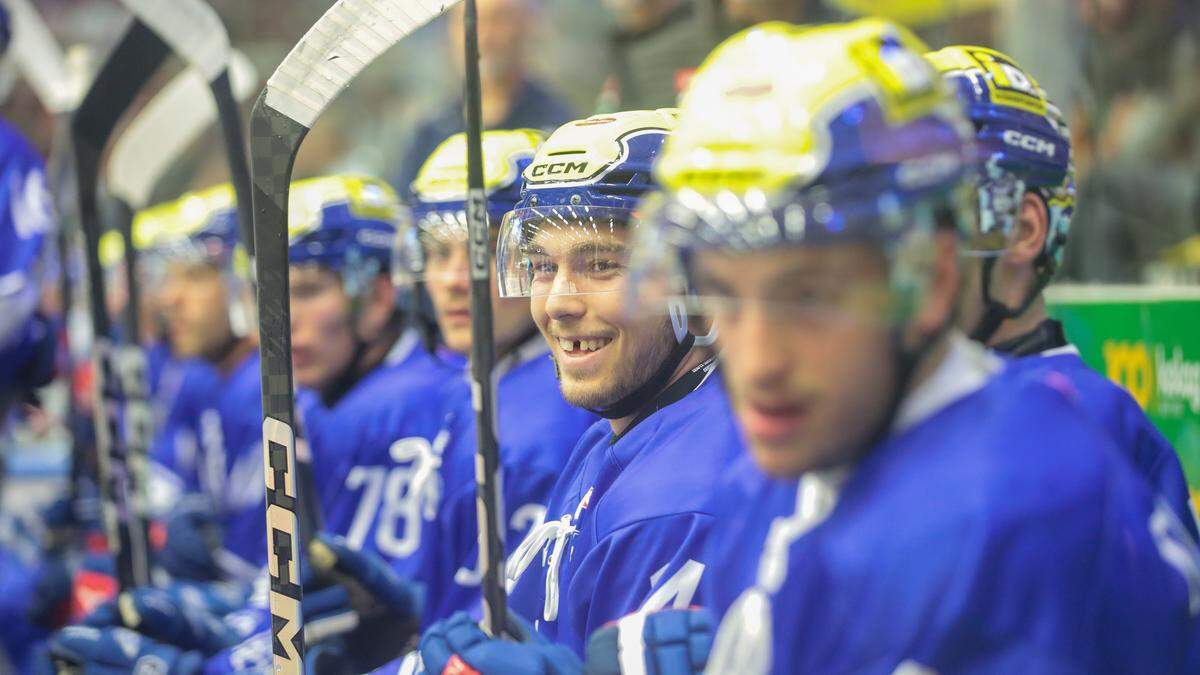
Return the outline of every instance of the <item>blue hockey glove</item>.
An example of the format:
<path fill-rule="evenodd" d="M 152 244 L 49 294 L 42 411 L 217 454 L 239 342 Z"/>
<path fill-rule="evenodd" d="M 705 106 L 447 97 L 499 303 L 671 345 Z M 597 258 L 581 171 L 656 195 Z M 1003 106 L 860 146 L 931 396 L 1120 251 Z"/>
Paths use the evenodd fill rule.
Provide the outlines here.
<path fill-rule="evenodd" d="M 648 675 L 689 675 L 702 673 L 706 665 L 715 633 L 715 621 L 711 612 L 705 609 L 693 608 L 681 610 L 664 610 L 647 614 L 635 613 L 603 627 L 592 634 L 587 644 L 585 672 L 589 675 L 620 675 L 628 664 L 640 664 L 634 667 Z"/>
<path fill-rule="evenodd" d="M 135 632 L 124 628 L 97 628 L 85 626 L 71 626 L 56 633 L 49 642 L 49 657 L 60 671 L 79 672 L 88 675 L 113 675 L 133 673 L 154 673 L 160 675 L 194 675 L 200 672 L 203 662 L 201 655 L 158 643 Z"/>
<path fill-rule="evenodd" d="M 488 637 L 466 612 L 458 612 L 450 618 L 436 623 L 423 633 L 420 643 L 420 656 L 426 673 L 434 674 L 451 673 L 480 673 L 484 675 L 577 675 L 583 671 L 583 666 L 575 655 L 566 647 L 552 643 L 532 632 L 523 620 L 510 612 L 507 623 L 509 635 L 518 641 Z"/>
<path fill-rule="evenodd" d="M 238 642 L 243 637 L 221 619 L 224 615 L 240 606 L 245 598 L 245 592 L 219 584 L 175 583 L 165 589 L 144 587 L 123 594 L 114 602 L 105 603 L 85 619 L 85 625 L 100 628 L 124 626 L 162 643 L 207 654 L 213 654 Z"/>
<path fill-rule="evenodd" d="M 302 605 L 307 643 L 317 645 L 327 640 L 336 640 L 343 645 L 355 672 L 370 671 L 399 656 L 419 629 L 420 605 L 416 588 L 403 580 L 378 555 L 351 549 L 342 538 L 319 535 L 308 548 L 312 579 L 306 582 Z"/>
<path fill-rule="evenodd" d="M 206 497 L 192 496 L 182 500 L 172 511 L 166 521 L 166 540 L 162 550 L 158 552 L 158 562 L 173 578 L 197 581 L 215 581 L 222 578 L 216 555 L 223 543 L 223 530 L 215 507 Z"/>

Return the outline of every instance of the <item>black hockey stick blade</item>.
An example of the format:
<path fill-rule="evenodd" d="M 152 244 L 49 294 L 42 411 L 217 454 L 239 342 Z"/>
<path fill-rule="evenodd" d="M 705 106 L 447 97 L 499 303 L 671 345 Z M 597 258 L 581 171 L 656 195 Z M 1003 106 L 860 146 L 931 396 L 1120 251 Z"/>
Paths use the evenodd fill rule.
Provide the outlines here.
<path fill-rule="evenodd" d="M 478 536 L 483 575 L 483 629 L 495 637 L 504 635 L 507 601 L 504 580 L 505 559 L 499 451 L 495 421 L 495 389 L 492 375 L 495 368 L 495 354 L 491 297 L 491 260 L 487 213 L 487 199 L 484 183 L 482 148 L 481 93 L 476 0 L 465 0 L 465 76 L 464 80 L 465 122 L 467 145 L 467 195 L 466 208 L 471 279 L 470 306 L 472 329 L 471 367 L 477 439 L 476 489 Z"/>
<path fill-rule="evenodd" d="M 97 203 L 97 185 L 101 156 L 119 119 L 168 54 L 167 45 L 138 20 L 132 20 L 121 40 L 109 55 L 88 92 L 71 117 L 71 137 L 78 197 L 78 215 L 83 233 L 91 318 L 94 338 L 93 353 L 96 435 L 102 510 L 110 547 L 116 561 L 118 585 L 122 591 L 149 582 L 149 567 L 145 524 L 139 516 L 138 502 L 143 486 L 137 483 L 138 459 L 131 465 L 119 431 L 120 413 L 115 404 L 120 398 L 116 357 L 111 345 L 112 331 L 105 304 L 104 276 L 99 258 L 100 222 Z"/>

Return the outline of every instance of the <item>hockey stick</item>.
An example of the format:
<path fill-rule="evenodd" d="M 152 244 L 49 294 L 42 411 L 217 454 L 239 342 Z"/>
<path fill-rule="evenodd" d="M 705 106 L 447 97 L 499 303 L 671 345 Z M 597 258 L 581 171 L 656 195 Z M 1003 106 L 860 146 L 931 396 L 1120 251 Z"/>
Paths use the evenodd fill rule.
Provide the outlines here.
<path fill-rule="evenodd" d="M 128 342 L 136 348 L 136 337 L 140 334 L 137 310 L 139 306 L 138 288 L 135 282 L 137 248 L 134 244 L 131 226 L 133 214 L 148 205 L 155 185 L 194 141 L 196 137 L 218 117 L 218 110 L 211 102 L 206 78 L 194 66 L 176 77 L 145 106 L 113 146 L 107 165 L 107 193 L 114 198 L 115 228 L 121 232 L 125 243 L 125 267 L 128 292 L 126 331 L 131 338 Z M 244 100 L 250 96 L 256 84 L 256 75 L 253 67 L 243 55 L 233 51 L 229 71 L 237 87 L 237 99 Z M 241 159 L 244 171 L 245 157 L 244 152 L 231 159 L 231 165 Z M 237 133 L 241 139 L 240 126 Z"/>
<path fill-rule="evenodd" d="M 289 189 L 294 161 L 307 132 L 336 96 L 367 66 L 391 46 L 444 11 L 458 0 L 339 0 L 310 29 L 270 77 L 251 114 L 251 162 L 262 363 L 263 435 L 272 625 L 272 646 L 276 673 L 303 673 L 304 643 L 301 612 L 299 502 L 316 498 L 311 491 L 307 500 L 298 500 L 294 425 L 294 399 L 291 357 L 287 226 Z"/>
<path fill-rule="evenodd" d="M 249 257 L 254 258 L 254 245 L 251 227 L 252 213 L 249 173 L 242 122 L 230 77 L 231 51 L 227 31 L 217 13 L 202 0 L 175 0 L 169 3 L 158 0 L 120 0 L 141 21 L 151 28 L 186 62 L 208 81 L 216 106 L 221 125 L 231 176 L 237 200 L 241 240 Z"/>
<path fill-rule="evenodd" d="M 127 297 L 124 325 L 125 338 L 116 349 L 118 372 L 121 382 L 126 450 L 130 461 L 147 461 L 154 430 L 154 418 L 149 398 L 150 392 L 146 355 L 140 341 L 141 330 L 140 313 L 141 301 L 137 270 L 138 248 L 132 230 L 133 213 L 146 207 L 157 182 L 202 131 L 217 118 L 217 109 L 211 102 L 206 79 L 193 66 L 174 79 L 145 106 L 112 147 L 106 171 L 108 193 L 113 199 L 113 228 L 121 233 L 125 245 L 124 266 Z M 234 62 L 243 100 L 248 98 L 255 84 L 253 67 L 242 57 Z M 245 151 L 230 159 L 233 165 L 239 160 L 245 173 Z M 141 517 L 149 521 L 149 504 L 141 504 Z M 148 472 L 148 465 L 140 471 L 144 477 Z M 242 138 L 239 126 L 237 139 Z M 225 36 L 221 27 L 219 37 Z"/>
<path fill-rule="evenodd" d="M 473 403 L 476 419 L 476 495 L 478 538 L 483 569 L 483 629 L 494 636 L 505 635 L 506 599 L 504 581 L 505 552 L 501 508 L 501 475 L 495 419 L 495 383 L 492 376 L 495 366 L 491 296 L 491 263 L 486 191 L 484 187 L 482 147 L 481 94 L 476 0 L 465 0 L 464 9 L 465 53 L 464 102 L 467 157 L 467 193 L 466 208 L 469 254 L 471 265 L 470 302 L 472 339 L 471 364 Z"/>
<path fill-rule="evenodd" d="M 91 320 L 93 332 L 93 354 L 96 436 L 102 511 L 110 548 L 115 558 L 118 584 L 121 592 L 149 582 L 149 572 L 145 522 L 140 517 L 143 485 L 137 485 L 138 457 L 131 463 L 118 431 L 120 390 L 115 379 L 116 366 L 111 342 L 112 332 L 106 309 L 104 276 L 99 257 L 100 225 L 97 202 L 97 181 L 102 153 L 118 120 L 167 55 L 168 47 L 140 21 L 132 20 L 121 40 L 109 55 L 88 92 L 71 118 L 71 142 L 74 160 L 79 209 L 78 214 L 83 232 Z"/>

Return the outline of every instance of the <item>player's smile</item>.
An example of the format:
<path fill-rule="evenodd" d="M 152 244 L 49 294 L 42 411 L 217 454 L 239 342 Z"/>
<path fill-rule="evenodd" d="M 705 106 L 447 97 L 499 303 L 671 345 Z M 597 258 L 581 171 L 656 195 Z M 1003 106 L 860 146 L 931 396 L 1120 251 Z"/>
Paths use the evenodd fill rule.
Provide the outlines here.
<path fill-rule="evenodd" d="M 614 337 L 584 334 L 556 334 L 553 337 L 554 350 L 557 356 L 556 360 L 562 373 L 570 377 L 580 379 L 595 375 L 602 370 L 605 357 L 612 350 L 608 349 L 614 341 Z"/>

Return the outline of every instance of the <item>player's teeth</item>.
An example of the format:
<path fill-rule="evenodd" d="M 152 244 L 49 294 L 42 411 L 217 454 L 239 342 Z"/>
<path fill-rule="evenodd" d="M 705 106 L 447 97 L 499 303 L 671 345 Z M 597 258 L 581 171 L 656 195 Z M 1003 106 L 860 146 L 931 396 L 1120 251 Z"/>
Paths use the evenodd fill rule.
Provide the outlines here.
<path fill-rule="evenodd" d="M 564 351 L 571 351 L 572 342 L 568 340 L 563 339 L 559 338 L 560 348 Z"/>
<path fill-rule="evenodd" d="M 596 340 L 585 340 L 584 343 L 584 349 L 587 351 L 596 351 Z"/>

